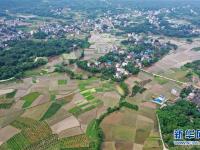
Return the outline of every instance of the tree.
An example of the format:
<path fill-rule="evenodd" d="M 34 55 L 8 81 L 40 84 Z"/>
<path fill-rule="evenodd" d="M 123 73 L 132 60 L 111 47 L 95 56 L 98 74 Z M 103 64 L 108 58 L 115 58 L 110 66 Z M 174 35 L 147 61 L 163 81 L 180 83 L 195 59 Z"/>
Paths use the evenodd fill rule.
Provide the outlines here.
<path fill-rule="evenodd" d="M 134 63 L 133 65 L 130 61 L 127 66 L 124 68 L 128 71 L 130 72 L 128 73 L 132 73 L 130 74 L 135 75 L 139 73 L 140 71 L 140 69 L 139 68 L 134 66 Z"/>

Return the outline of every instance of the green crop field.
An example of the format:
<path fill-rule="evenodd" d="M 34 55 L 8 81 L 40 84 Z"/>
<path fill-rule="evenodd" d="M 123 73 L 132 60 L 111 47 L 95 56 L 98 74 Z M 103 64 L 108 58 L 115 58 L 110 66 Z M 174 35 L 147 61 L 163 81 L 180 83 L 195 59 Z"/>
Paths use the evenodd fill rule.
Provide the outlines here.
<path fill-rule="evenodd" d="M 21 129 L 30 128 L 32 126 L 39 124 L 39 121 L 37 121 L 33 119 L 21 117 L 19 117 L 19 118 L 12 122 L 11 125 L 16 128 Z"/>
<path fill-rule="evenodd" d="M 40 124 L 34 125 L 29 128 L 24 129 L 19 133 L 10 138 L 7 142 L 1 145 L 0 148 L 2 150 L 16 150 L 31 149 L 29 148 L 33 146 L 31 145 L 37 145 L 42 141 L 43 145 L 46 138 L 47 140 L 51 135 L 52 137 L 52 132 L 50 128 L 46 122 L 41 122 Z"/>
<path fill-rule="evenodd" d="M 25 102 L 24 101 L 23 108 L 26 108 L 30 106 L 34 101 L 35 100 L 40 96 L 40 93 L 38 92 L 34 92 L 30 93 L 22 98 Z"/>
<path fill-rule="evenodd" d="M 67 84 L 67 80 L 58 80 L 58 85 L 66 85 Z"/>
<path fill-rule="evenodd" d="M 96 98 L 92 95 L 87 95 L 89 96 L 85 97 L 88 101 L 90 101 Z"/>
<path fill-rule="evenodd" d="M 82 135 L 72 136 L 74 137 L 65 138 L 61 139 L 61 149 L 62 147 L 65 148 L 81 148 L 79 149 L 89 147 L 89 141 L 88 137 L 84 134 L 80 134 Z"/>
<path fill-rule="evenodd" d="M 49 118 L 53 116 L 62 106 L 62 105 L 55 102 L 51 104 L 47 111 L 42 117 L 40 120 L 44 120 Z"/>
<path fill-rule="evenodd" d="M 6 98 L 14 98 L 14 97 L 16 94 L 17 90 L 14 90 L 13 92 L 6 94 Z"/>

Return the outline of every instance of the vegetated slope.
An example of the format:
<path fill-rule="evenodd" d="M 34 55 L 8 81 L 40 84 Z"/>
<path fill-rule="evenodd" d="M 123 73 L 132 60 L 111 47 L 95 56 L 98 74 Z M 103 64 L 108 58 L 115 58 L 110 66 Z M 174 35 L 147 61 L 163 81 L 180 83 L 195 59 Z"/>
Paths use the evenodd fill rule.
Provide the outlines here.
<path fill-rule="evenodd" d="M 46 63 L 48 63 L 44 60 L 39 58 L 36 62 L 35 59 L 37 57 L 48 57 L 58 55 L 65 52 L 69 53 L 72 49 L 73 45 L 75 44 L 79 47 L 84 48 L 86 42 L 88 41 L 84 40 L 72 40 L 60 39 L 58 40 L 38 41 L 27 40 L 10 42 L 9 46 L 12 48 L 8 49 L 4 49 L 0 51 L 0 72 L 1 72 L 0 76 L 0 80 L 10 78 L 14 76 L 17 77 L 21 77 L 24 71 L 30 69 L 37 67 Z"/>

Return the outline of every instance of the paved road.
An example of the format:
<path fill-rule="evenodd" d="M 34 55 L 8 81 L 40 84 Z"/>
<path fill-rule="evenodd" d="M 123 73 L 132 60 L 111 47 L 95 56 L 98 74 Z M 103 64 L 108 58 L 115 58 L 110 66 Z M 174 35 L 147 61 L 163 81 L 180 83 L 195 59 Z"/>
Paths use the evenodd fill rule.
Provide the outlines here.
<path fill-rule="evenodd" d="M 162 135 L 160 124 L 158 116 L 156 115 L 158 122 L 159 129 L 160 137 L 162 142 L 163 148 L 163 150 L 168 150 L 165 145 Z"/>

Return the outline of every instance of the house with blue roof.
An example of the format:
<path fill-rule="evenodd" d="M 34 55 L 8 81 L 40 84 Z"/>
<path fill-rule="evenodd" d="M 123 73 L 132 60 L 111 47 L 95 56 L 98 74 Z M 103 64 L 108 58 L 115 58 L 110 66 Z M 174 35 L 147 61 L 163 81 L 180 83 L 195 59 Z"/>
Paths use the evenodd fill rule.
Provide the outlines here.
<path fill-rule="evenodd" d="M 152 102 L 157 103 L 155 104 L 163 105 L 166 101 L 166 100 L 165 96 L 162 95 L 160 96 L 159 97 L 152 100 Z"/>

